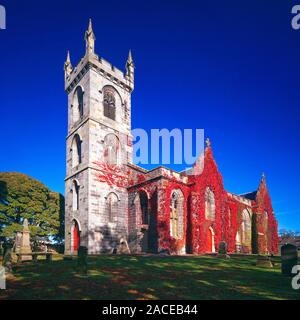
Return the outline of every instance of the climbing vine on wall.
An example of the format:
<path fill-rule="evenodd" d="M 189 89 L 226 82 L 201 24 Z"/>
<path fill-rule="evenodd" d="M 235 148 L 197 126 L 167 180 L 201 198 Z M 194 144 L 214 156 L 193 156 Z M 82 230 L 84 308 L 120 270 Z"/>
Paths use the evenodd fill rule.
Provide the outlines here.
<path fill-rule="evenodd" d="M 276 218 L 275 218 L 270 196 L 266 184 L 264 176 L 258 189 L 257 196 L 256 221 L 256 225 L 258 237 L 257 241 L 258 251 L 262 253 L 278 253 L 278 228 Z M 265 213 L 267 213 L 267 230 L 264 229 L 265 223 L 266 218 Z"/>
<path fill-rule="evenodd" d="M 114 186 L 126 188 L 131 186 L 135 184 L 138 184 L 145 181 L 146 179 L 145 175 L 134 170 L 125 165 L 114 165 L 103 162 L 94 162 L 94 165 L 96 165 L 98 170 L 95 175 L 95 179 L 100 182 L 105 182 L 110 186 Z"/>
<path fill-rule="evenodd" d="M 239 230 L 241 237 L 242 213 L 245 208 L 253 213 L 252 226 L 252 247 L 254 251 L 266 253 L 278 253 L 277 222 L 274 215 L 270 198 L 264 178 L 261 183 L 255 201 L 250 202 L 241 201 L 241 198 L 225 191 L 222 177 L 218 169 L 209 145 L 205 151 L 203 159 L 203 169 L 200 173 L 196 169 L 194 175 L 183 177 L 174 176 L 162 168 L 160 176 L 153 176 L 155 172 L 144 173 L 125 165 L 118 166 L 105 163 L 95 162 L 98 170 L 95 176 L 97 181 L 106 183 L 110 186 L 125 188 L 134 193 L 145 191 L 150 202 L 155 190 L 157 194 L 157 205 L 156 220 L 157 242 L 158 251 L 167 251 L 173 254 L 178 254 L 186 251 L 198 254 L 213 251 L 209 239 L 211 231 L 213 235 L 214 248 L 217 252 L 220 241 L 226 241 L 228 252 L 236 252 L 236 237 Z M 171 212 L 170 207 L 171 195 L 174 190 L 180 190 L 184 196 L 183 236 L 175 238 L 171 236 L 170 227 Z M 205 216 L 205 195 L 208 187 L 214 195 L 214 214 L 212 220 Z M 243 252 L 251 252 L 251 243 L 244 245 Z M 268 224 L 267 233 L 264 229 L 265 223 L 265 211 L 268 215 L 267 224 Z M 130 222 L 130 209 L 128 213 Z"/>

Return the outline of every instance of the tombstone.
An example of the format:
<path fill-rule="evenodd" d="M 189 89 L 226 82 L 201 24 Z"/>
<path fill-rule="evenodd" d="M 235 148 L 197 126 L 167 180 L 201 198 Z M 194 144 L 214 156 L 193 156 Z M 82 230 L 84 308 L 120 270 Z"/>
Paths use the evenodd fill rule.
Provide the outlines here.
<path fill-rule="evenodd" d="M 81 245 L 78 249 L 78 261 L 77 266 L 79 270 L 85 274 L 87 274 L 87 270 L 88 268 L 87 263 L 88 249 L 86 247 L 82 246 Z"/>
<path fill-rule="evenodd" d="M 283 276 L 284 275 L 292 276 L 292 268 L 296 265 L 298 265 L 298 254 L 297 247 L 291 244 L 286 244 L 281 247 L 281 257 L 282 263 L 281 268 Z"/>
<path fill-rule="evenodd" d="M 4 250 L 2 242 L 0 242 L 0 256 L 4 256 Z"/>
<path fill-rule="evenodd" d="M 120 254 L 129 254 L 131 253 L 127 242 L 126 239 L 122 238 L 121 237 L 120 242 L 117 248 L 117 253 Z"/>
<path fill-rule="evenodd" d="M 14 248 L 15 253 L 20 253 L 20 251 L 22 243 L 22 232 L 19 231 L 17 232 L 16 233 Z"/>
<path fill-rule="evenodd" d="M 167 249 L 162 249 L 159 251 L 159 255 L 162 256 L 167 256 L 171 255 L 170 252 L 170 250 L 166 248 Z"/>
<path fill-rule="evenodd" d="M 3 263 L 2 261 L 3 267 L 4 267 L 6 272 L 10 272 L 10 273 L 12 272 L 12 268 L 13 260 L 12 250 L 11 248 L 7 248 L 5 251 L 5 253 L 3 259 Z"/>
<path fill-rule="evenodd" d="M 230 257 L 227 253 L 227 243 L 224 241 L 223 241 L 219 243 L 219 245 L 217 257 L 219 258 L 223 258 L 230 259 Z"/>
<path fill-rule="evenodd" d="M 256 266 L 266 268 L 273 268 L 273 264 L 269 256 L 265 255 L 258 255 L 257 257 Z"/>
<path fill-rule="evenodd" d="M 30 255 L 23 255 L 23 254 L 32 253 L 30 242 L 30 232 L 27 219 L 24 219 L 23 228 L 22 233 L 21 231 L 20 244 L 19 253 L 21 253 L 22 255 L 20 260 L 23 261 L 30 261 L 32 260 L 32 256 Z"/>
<path fill-rule="evenodd" d="M 220 254 L 227 254 L 227 245 L 225 241 L 221 241 L 223 242 L 220 242 L 218 252 Z"/>

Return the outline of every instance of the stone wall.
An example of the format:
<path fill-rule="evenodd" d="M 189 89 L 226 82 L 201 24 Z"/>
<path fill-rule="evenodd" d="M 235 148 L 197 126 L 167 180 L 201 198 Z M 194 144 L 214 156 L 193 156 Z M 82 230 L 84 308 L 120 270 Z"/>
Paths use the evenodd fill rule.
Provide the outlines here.
<path fill-rule="evenodd" d="M 66 144 L 66 170 L 65 193 L 66 202 L 65 207 L 65 254 L 72 254 L 72 226 L 76 220 L 80 229 L 80 244 L 87 247 L 90 254 L 105 252 L 111 252 L 116 246 L 122 237 L 128 238 L 128 194 L 126 188 L 114 187 L 105 182 L 100 182 L 95 179 L 95 175 L 98 169 L 96 163 L 104 161 L 104 145 L 105 137 L 109 134 L 115 135 L 119 142 L 118 163 L 127 163 L 132 161 L 131 110 L 131 94 L 132 88 L 128 84 L 124 74 L 114 68 L 104 60 L 100 59 L 95 55 L 84 57 L 66 80 L 66 90 L 68 94 L 68 134 Z M 113 87 L 116 93 L 116 117 L 115 121 L 104 116 L 103 107 L 103 88 L 107 86 Z M 78 86 L 81 86 L 83 93 L 83 117 L 74 123 L 73 119 L 73 106 L 74 94 Z M 118 215 L 113 222 L 108 220 L 106 198 L 112 191 L 118 196 Z M 82 162 L 74 168 L 72 164 L 72 142 L 77 133 L 81 140 L 81 152 Z M 79 184 L 79 209 L 74 211 L 73 204 L 73 180 Z"/>

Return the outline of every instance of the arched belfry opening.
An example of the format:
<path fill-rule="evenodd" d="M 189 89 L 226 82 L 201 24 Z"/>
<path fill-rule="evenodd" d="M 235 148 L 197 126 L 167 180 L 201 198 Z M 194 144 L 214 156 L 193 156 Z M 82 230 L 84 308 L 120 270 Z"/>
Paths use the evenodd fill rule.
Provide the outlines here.
<path fill-rule="evenodd" d="M 104 116 L 111 119 L 112 120 L 116 120 L 116 93 L 114 89 L 110 87 L 105 87 L 103 90 L 103 104 Z"/>
<path fill-rule="evenodd" d="M 112 85 L 107 85 L 102 88 L 103 100 L 103 114 L 105 118 L 106 119 L 111 123 L 110 119 L 116 122 L 121 122 L 123 117 L 124 119 L 126 116 L 125 107 L 125 103 L 124 96 L 122 100 L 122 97 L 118 90 Z"/>

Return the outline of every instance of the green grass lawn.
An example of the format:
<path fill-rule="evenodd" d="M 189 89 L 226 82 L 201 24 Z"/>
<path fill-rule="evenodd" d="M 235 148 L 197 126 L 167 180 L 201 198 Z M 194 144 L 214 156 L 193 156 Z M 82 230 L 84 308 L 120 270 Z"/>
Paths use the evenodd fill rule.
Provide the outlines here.
<path fill-rule="evenodd" d="M 65 261 L 60 258 L 48 264 L 44 261 L 36 263 L 25 263 L 15 268 L 14 275 L 9 277 L 7 283 L 7 290 L 0 290 L 0 299 L 300 299 L 300 290 L 293 290 L 291 286 L 291 278 L 281 275 L 279 267 L 271 269 L 259 268 L 255 266 L 256 257 L 233 257 L 228 260 L 206 256 L 173 257 L 147 256 L 100 256 L 98 257 L 90 257 L 88 261 L 88 275 L 83 275 L 76 271 L 76 261 Z"/>

